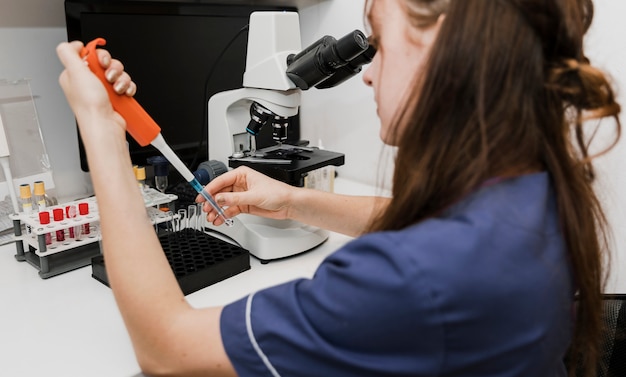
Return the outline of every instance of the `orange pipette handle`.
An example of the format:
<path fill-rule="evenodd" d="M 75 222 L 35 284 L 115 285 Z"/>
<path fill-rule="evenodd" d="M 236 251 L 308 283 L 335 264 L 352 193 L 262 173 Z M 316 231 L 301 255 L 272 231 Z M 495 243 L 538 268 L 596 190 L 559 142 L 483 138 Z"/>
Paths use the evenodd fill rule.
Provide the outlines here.
<path fill-rule="evenodd" d="M 117 111 L 125 120 L 127 124 L 127 132 L 134 138 L 137 143 L 143 147 L 148 145 L 157 137 L 161 130 L 157 124 L 135 99 L 124 94 L 117 94 L 114 90 L 112 84 L 108 82 L 105 76 L 105 71 L 99 63 L 96 51 L 97 46 L 104 46 L 107 42 L 102 38 L 96 38 L 85 46 L 80 53 L 81 57 L 85 58 L 91 71 L 101 80 L 108 93 L 109 98 L 115 111 Z"/>

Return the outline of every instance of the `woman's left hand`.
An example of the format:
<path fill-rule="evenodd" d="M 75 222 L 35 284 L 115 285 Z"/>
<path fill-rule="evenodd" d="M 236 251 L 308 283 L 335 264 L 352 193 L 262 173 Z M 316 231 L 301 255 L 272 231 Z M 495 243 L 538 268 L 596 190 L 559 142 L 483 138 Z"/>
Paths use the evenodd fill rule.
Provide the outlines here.
<path fill-rule="evenodd" d="M 83 47 L 82 42 L 61 43 L 57 48 L 57 53 L 65 69 L 61 74 L 59 80 L 61 86 L 64 91 L 69 103 L 77 118 L 82 135 L 90 130 L 82 128 L 80 123 L 86 123 L 94 117 L 101 118 L 112 118 L 120 125 L 120 129 L 125 131 L 125 123 L 121 116 L 114 111 L 108 98 L 107 93 L 101 82 L 89 69 L 86 63 L 80 56 L 80 52 Z M 105 69 L 105 75 L 117 93 L 131 96 L 135 94 L 136 88 L 129 75 L 124 70 L 123 64 L 118 60 L 112 59 L 108 51 L 101 49 L 97 50 L 100 65 Z"/>

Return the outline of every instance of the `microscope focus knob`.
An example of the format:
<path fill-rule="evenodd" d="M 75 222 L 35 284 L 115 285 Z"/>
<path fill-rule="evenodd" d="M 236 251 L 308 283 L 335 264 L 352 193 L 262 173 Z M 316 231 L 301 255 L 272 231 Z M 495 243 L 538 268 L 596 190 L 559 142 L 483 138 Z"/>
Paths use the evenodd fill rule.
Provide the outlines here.
<path fill-rule="evenodd" d="M 203 185 L 207 184 L 215 178 L 220 175 L 227 172 L 229 170 L 224 163 L 220 161 L 216 160 L 208 160 L 210 161 L 205 161 L 199 164 L 198 168 L 193 174 L 196 179 Z"/>

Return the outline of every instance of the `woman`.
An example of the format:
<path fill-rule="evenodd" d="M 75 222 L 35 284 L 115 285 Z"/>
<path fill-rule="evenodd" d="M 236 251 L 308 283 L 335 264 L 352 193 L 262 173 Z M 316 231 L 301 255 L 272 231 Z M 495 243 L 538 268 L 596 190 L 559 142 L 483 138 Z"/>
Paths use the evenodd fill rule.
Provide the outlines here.
<path fill-rule="evenodd" d="M 80 124 L 100 209 L 104 250 L 110 282 L 143 371 L 153 375 L 274 376 L 566 376 L 564 357 L 572 344 L 571 360 L 592 375 L 597 354 L 603 275 L 601 256 L 605 242 L 605 219 L 591 187 L 592 172 L 581 122 L 585 118 L 616 117 L 620 109 L 603 74 L 590 66 L 583 55 L 582 38 L 593 16 L 591 0 L 370 0 L 365 7 L 377 53 L 363 80 L 374 89 L 384 143 L 398 146 L 392 200 L 341 197 L 283 185 L 248 169 L 235 169 L 206 186 L 232 217 L 242 212 L 277 218 L 292 218 L 351 234 L 366 233 L 325 259 L 312 279 L 302 279 L 264 290 L 221 308 L 193 309 L 186 303 L 163 255 L 153 252 L 160 246 L 145 216 L 142 202 L 137 193 L 124 140 L 124 122 L 112 109 L 101 86 L 77 57 L 81 43 L 61 44 L 57 50 L 66 69 L 59 79 Z M 119 93 L 135 90 L 120 64 L 101 51 L 103 65 Z M 376 205 L 374 210 L 350 211 L 368 202 Z M 209 221 L 222 221 L 205 205 Z M 579 298 L 578 312 L 571 316 L 575 293 Z"/>

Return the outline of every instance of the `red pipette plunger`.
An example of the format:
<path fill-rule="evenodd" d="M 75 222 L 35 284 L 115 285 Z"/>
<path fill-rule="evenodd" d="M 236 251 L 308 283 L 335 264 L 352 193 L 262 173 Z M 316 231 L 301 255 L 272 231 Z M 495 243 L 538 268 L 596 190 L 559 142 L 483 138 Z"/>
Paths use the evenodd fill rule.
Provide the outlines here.
<path fill-rule="evenodd" d="M 96 52 L 97 46 L 103 46 L 107 44 L 104 38 L 97 38 L 85 45 L 80 54 L 87 62 L 90 69 L 103 83 L 113 107 L 125 120 L 128 133 L 143 147 L 149 145 L 159 134 L 161 130 L 157 124 L 135 99 L 126 95 L 120 95 L 115 92 L 112 86 L 105 77 L 105 72 L 98 60 L 98 56 Z"/>

